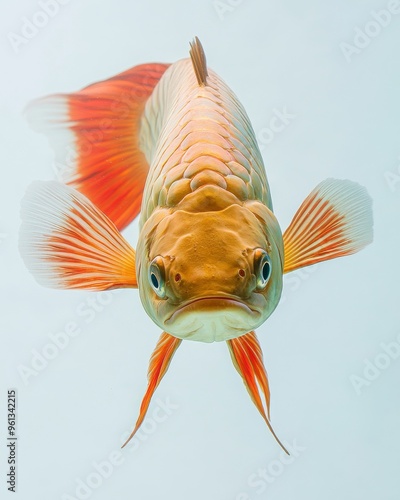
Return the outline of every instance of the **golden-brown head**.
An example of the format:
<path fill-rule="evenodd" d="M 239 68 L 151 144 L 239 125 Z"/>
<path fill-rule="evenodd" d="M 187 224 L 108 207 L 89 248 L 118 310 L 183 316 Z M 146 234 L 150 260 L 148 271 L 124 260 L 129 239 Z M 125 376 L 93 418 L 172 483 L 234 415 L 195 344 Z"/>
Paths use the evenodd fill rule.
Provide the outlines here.
<path fill-rule="evenodd" d="M 254 202 L 248 207 L 233 204 L 224 210 L 192 213 L 180 210 L 162 216 L 155 214 L 156 223 L 150 218 L 143 228 L 137 250 L 137 266 L 139 289 L 142 302 L 149 316 L 165 331 L 179 338 L 209 342 L 231 339 L 247 333 L 263 323 L 274 310 L 280 298 L 282 286 L 283 252 L 281 232 L 274 216 L 270 210 L 260 203 Z"/>

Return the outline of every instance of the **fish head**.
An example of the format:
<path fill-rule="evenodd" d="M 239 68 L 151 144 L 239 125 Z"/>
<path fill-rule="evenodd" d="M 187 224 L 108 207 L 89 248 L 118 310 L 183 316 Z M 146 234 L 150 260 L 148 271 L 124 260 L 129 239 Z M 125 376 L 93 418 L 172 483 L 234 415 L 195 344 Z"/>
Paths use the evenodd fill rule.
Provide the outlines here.
<path fill-rule="evenodd" d="M 283 259 L 283 243 L 280 228 L 272 212 L 259 202 L 248 206 L 232 205 L 223 210 L 193 213 L 180 210 L 168 214 L 153 225 L 149 220 L 149 228 L 144 227 L 138 244 L 137 259 L 137 270 L 140 295 L 145 310 L 154 321 L 168 333 L 179 338 L 207 342 L 226 340 L 238 337 L 256 328 L 268 318 L 278 304 L 282 289 Z"/>

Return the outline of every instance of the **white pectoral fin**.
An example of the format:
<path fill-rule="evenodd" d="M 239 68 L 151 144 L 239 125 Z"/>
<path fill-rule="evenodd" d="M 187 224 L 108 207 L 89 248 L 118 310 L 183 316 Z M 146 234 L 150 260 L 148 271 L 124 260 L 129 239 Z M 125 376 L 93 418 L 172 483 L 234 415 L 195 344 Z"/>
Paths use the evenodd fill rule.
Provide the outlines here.
<path fill-rule="evenodd" d="M 27 267 L 40 284 L 53 288 L 70 289 L 103 290 L 122 287 L 137 287 L 135 268 L 135 251 L 126 241 L 113 223 L 86 197 L 74 189 L 54 181 L 47 182 L 35 182 L 29 188 L 22 202 L 21 216 L 22 220 L 20 235 L 20 252 Z"/>
<path fill-rule="evenodd" d="M 296 213 L 291 223 L 283 235 L 285 256 L 284 273 L 323 261 L 352 254 L 362 249 L 373 241 L 373 227 L 372 200 L 365 188 L 354 182 L 348 180 L 326 179 L 317 186 L 304 201 Z"/>

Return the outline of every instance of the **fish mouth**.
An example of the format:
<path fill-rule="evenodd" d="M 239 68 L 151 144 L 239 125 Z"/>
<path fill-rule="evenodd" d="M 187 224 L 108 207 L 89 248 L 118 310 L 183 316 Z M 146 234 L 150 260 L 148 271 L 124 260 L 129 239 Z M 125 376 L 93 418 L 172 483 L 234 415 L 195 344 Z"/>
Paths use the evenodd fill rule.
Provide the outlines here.
<path fill-rule="evenodd" d="M 170 317 L 164 322 L 167 324 L 172 321 L 178 316 L 183 313 L 196 312 L 201 312 L 214 311 L 217 304 L 218 310 L 228 309 L 234 306 L 241 308 L 244 311 L 251 315 L 259 314 L 257 310 L 252 309 L 239 299 L 221 296 L 213 296 L 209 297 L 205 297 L 197 298 L 185 303 L 172 313 Z"/>
<path fill-rule="evenodd" d="M 238 298 L 219 296 L 208 296 L 193 299 L 183 304 L 168 317 L 165 321 L 165 326 L 169 326 L 172 333 L 181 338 L 209 342 L 232 339 L 251 331 L 258 322 L 261 315 L 260 311 L 253 309 Z"/>

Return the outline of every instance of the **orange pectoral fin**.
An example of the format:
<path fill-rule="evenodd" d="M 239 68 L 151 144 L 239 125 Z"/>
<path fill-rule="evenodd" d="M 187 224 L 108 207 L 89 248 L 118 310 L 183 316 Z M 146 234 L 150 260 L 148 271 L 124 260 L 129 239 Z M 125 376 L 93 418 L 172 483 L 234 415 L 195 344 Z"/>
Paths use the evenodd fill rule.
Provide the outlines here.
<path fill-rule="evenodd" d="M 267 375 L 264 365 L 262 351 L 254 330 L 240 337 L 227 341 L 232 360 L 236 369 L 241 376 L 252 400 L 267 424 L 268 427 L 276 440 L 283 450 L 288 454 L 288 452 L 274 432 L 269 420 L 270 393 Z M 265 411 L 263 402 L 260 393 L 260 389 L 264 396 L 267 413 Z"/>
<path fill-rule="evenodd" d="M 103 290 L 126 287 L 137 287 L 135 267 L 135 251 L 123 237 L 113 223 L 86 197 L 74 189 L 54 181 L 36 182 L 31 185 L 23 199 L 21 212 L 22 220 L 20 235 L 20 251 L 26 265 L 40 284 L 54 288 L 70 289 Z"/>
<path fill-rule="evenodd" d="M 33 128 L 47 134 L 56 154 L 56 164 L 60 179 L 74 187 L 88 198 L 109 217 L 120 230 L 135 218 L 140 210 L 142 195 L 148 170 L 148 163 L 139 147 L 138 138 L 140 126 L 140 119 L 146 102 L 169 65 L 165 64 L 144 64 L 132 68 L 107 80 L 93 84 L 76 93 L 52 95 L 32 102 L 27 108 L 28 118 Z"/>
<path fill-rule="evenodd" d="M 153 394 L 165 374 L 174 355 L 182 340 L 174 337 L 165 332 L 163 332 L 160 337 L 155 349 L 151 357 L 148 372 L 148 386 L 142 401 L 138 418 L 136 422 L 135 427 L 129 437 L 123 445 L 122 448 L 126 446 L 136 433 L 143 421 L 147 412 Z"/>
<path fill-rule="evenodd" d="M 372 242 L 373 233 L 372 201 L 365 188 L 354 182 L 347 180 L 327 179 L 318 185 L 303 202 L 283 236 L 285 257 L 284 273 L 326 260 L 353 254 Z"/>

